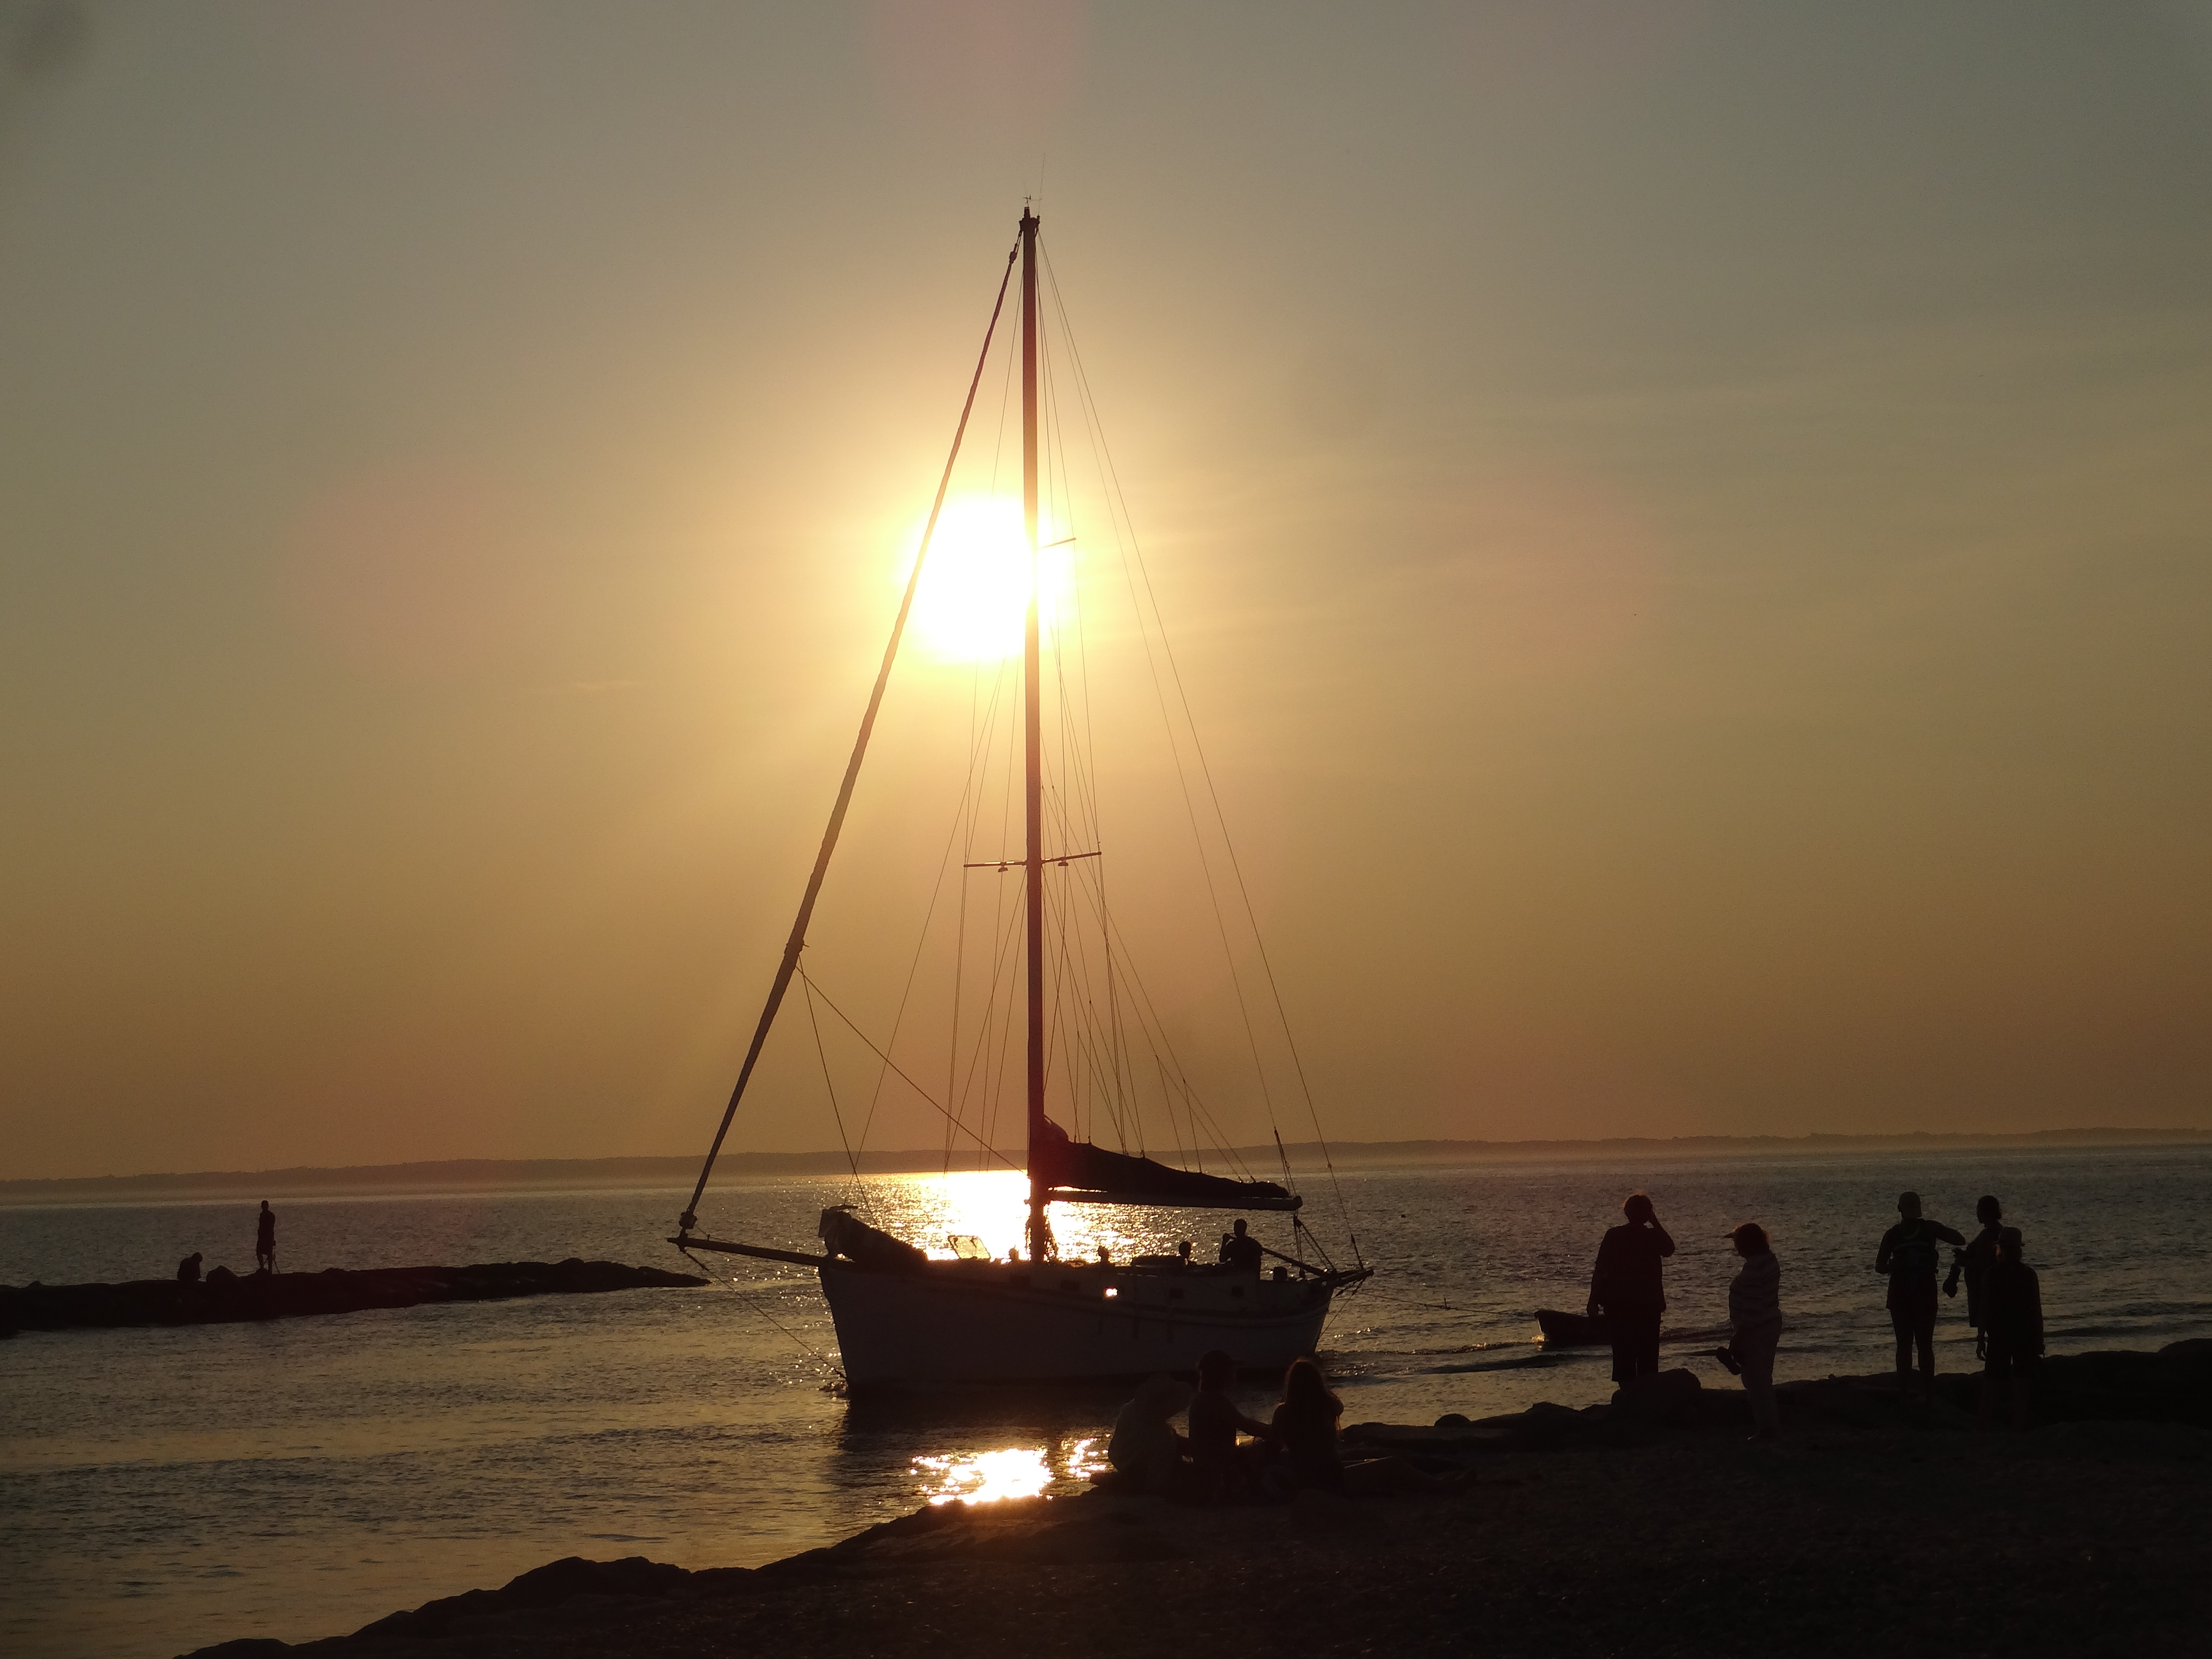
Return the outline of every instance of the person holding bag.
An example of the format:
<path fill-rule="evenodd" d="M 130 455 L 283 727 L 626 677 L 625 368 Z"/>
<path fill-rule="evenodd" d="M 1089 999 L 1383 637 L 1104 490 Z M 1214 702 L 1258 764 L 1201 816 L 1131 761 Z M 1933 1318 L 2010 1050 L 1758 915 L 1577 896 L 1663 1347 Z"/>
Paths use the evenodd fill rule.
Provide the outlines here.
<path fill-rule="evenodd" d="M 1715 1355 L 1730 1371 L 1740 1376 L 1751 1405 L 1754 1425 L 1753 1441 L 1770 1441 L 1778 1437 L 1778 1409 L 1774 1391 L 1773 1368 L 1784 1323 L 1778 1301 L 1779 1267 L 1764 1228 L 1756 1222 L 1744 1222 L 1728 1234 L 1743 1263 L 1729 1288 L 1729 1318 L 1733 1330 L 1730 1344 Z"/>

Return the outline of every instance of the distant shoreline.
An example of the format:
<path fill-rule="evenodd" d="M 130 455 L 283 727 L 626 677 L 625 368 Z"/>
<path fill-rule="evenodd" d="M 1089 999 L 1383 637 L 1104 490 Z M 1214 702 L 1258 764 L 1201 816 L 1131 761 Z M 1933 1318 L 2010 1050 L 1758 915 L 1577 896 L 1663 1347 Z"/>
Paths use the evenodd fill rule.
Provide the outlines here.
<path fill-rule="evenodd" d="M 556 1191 L 587 1188 L 675 1188 L 696 1180 L 701 1158 L 687 1156 L 562 1159 L 462 1159 L 360 1166 L 0 1180 L 0 1208 L 158 1199 L 392 1194 L 455 1191 Z M 1713 1135 L 1516 1141 L 1439 1139 L 1334 1143 L 1328 1151 L 1340 1169 L 1605 1159 L 1829 1155 L 1890 1152 L 2010 1151 L 2212 1146 L 2212 1129 L 2104 1127 L 2001 1133 L 1811 1134 L 1796 1137 Z M 722 1176 L 777 1178 L 843 1176 L 851 1167 L 841 1152 L 725 1153 L 716 1165 Z M 862 1175 L 930 1173 L 944 1169 L 941 1150 L 862 1153 L 857 1160 Z M 1317 1143 L 1299 1143 L 1285 1149 L 1294 1165 L 1310 1170 L 1322 1163 Z M 1238 1157 L 1256 1170 L 1277 1164 L 1275 1147 L 1238 1148 Z"/>

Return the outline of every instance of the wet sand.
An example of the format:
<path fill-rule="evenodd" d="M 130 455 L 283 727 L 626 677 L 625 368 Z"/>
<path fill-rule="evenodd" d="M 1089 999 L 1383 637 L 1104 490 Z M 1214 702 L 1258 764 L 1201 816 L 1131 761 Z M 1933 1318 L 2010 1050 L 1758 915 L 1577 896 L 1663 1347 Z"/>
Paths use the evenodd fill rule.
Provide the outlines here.
<path fill-rule="evenodd" d="M 1901 1401 L 1883 1377 L 1785 1385 L 1784 1440 L 1748 1445 L 1740 1394 L 1693 1389 L 1639 1411 L 1546 1407 L 1477 1424 L 1347 1430 L 1348 1446 L 1472 1471 L 1472 1484 L 1443 1494 L 1350 1499 L 1306 1493 L 1284 1505 L 1202 1509 L 1112 1494 L 930 1509 L 766 1567 L 692 1572 L 644 1561 L 554 1563 L 495 1590 L 447 1599 L 325 1642 L 228 1642 L 202 1656 L 605 1656 L 1132 1654 L 1188 1648 L 1322 1654 L 1773 1655 L 2202 1652 L 2212 1595 L 2202 1563 L 2212 1535 L 2212 1431 L 2192 1421 L 2212 1406 L 2201 1385 L 2212 1342 L 2146 1355 L 2081 1356 L 2056 1364 L 2045 1417 L 2100 1399 L 2100 1417 L 2068 1416 L 2021 1434 L 1984 1427 L 1966 1410 L 1972 1380 L 1948 1378 L 1937 1401 Z"/>

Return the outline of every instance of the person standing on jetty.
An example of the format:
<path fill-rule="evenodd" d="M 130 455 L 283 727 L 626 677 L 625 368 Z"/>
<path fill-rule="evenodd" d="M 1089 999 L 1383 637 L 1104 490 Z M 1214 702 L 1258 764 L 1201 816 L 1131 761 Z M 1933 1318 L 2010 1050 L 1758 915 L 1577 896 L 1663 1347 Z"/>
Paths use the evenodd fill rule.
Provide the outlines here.
<path fill-rule="evenodd" d="M 2023 1430 L 2027 1426 L 2031 1401 L 2030 1376 L 2044 1353 L 2045 1341 L 2039 1275 L 2024 1261 L 2024 1244 L 2020 1229 L 2005 1227 L 1999 1233 L 1996 1258 L 1990 1267 L 1983 1288 L 1983 1306 L 1987 1322 L 1987 1355 L 1979 1405 L 1984 1418 L 1995 1419 L 2000 1393 L 2009 1393 L 2013 1426 Z"/>
<path fill-rule="evenodd" d="M 1607 1231 L 1594 1267 L 1587 1311 L 1594 1318 L 1602 1312 L 1609 1323 L 1613 1355 L 1613 1378 L 1618 1385 L 1657 1371 L 1660 1325 L 1665 1305 L 1662 1261 L 1674 1255 L 1675 1243 L 1656 1219 L 1653 1201 L 1640 1190 L 1623 1200 L 1624 1224 Z"/>
<path fill-rule="evenodd" d="M 1921 1389 L 1932 1397 L 1935 1371 L 1933 1335 L 1937 1310 L 1938 1243 L 1964 1247 L 1967 1241 L 1955 1230 L 1923 1215 L 1919 1194 L 1908 1191 L 1901 1194 L 1897 1204 L 1901 1220 L 1885 1232 L 1878 1250 L 1875 1270 L 1889 1277 L 1887 1302 L 1895 1335 L 1895 1366 L 1901 1389 L 1911 1386 L 1913 1349 L 1917 1346 Z"/>
<path fill-rule="evenodd" d="M 1753 1441 L 1772 1440 L 1778 1436 L 1778 1409 L 1774 1391 L 1773 1370 L 1784 1323 L 1778 1301 L 1779 1266 L 1764 1228 L 1756 1222 L 1740 1223 L 1729 1235 L 1743 1264 L 1729 1285 L 1728 1295 L 1732 1334 L 1729 1349 L 1751 1405 L 1754 1426 Z"/>
<path fill-rule="evenodd" d="M 255 1249 L 258 1272 L 273 1273 L 275 1269 L 276 1240 L 276 1224 L 273 1212 L 266 1200 L 261 1201 L 257 1224 L 257 1239 Z"/>

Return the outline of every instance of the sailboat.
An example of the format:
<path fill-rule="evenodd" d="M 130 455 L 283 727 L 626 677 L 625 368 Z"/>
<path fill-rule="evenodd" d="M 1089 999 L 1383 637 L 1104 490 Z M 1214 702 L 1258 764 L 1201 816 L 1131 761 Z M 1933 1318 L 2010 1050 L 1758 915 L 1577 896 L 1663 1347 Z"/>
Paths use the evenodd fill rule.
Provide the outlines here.
<path fill-rule="evenodd" d="M 1038 216 L 1026 204 L 921 545 L 822 842 L 744 1060 L 672 1243 L 686 1251 L 707 1250 L 802 1266 L 817 1271 L 835 1325 L 846 1385 L 856 1392 L 952 1384 L 1099 1380 L 1193 1370 L 1202 1353 L 1222 1349 L 1246 1370 L 1273 1372 L 1317 1349 L 1334 1297 L 1371 1276 L 1345 1217 L 1354 1264 L 1336 1267 L 1302 1218 L 1286 1154 L 1279 1182 L 1188 1169 L 1074 1138 L 1048 1114 L 1047 869 L 1097 854 L 1047 846 L 1041 688 Z M 935 1256 L 837 1205 L 821 1212 L 818 1252 L 714 1237 L 699 1229 L 698 1210 L 721 1148 L 794 977 L 810 985 L 801 964 L 809 928 L 901 647 L 1017 264 L 1019 277 L 1021 466 L 1029 589 L 1021 651 L 1023 851 L 988 863 L 1022 873 L 1025 1248 L 998 1260 L 971 1237 L 950 1237 L 950 1256 Z M 1060 1257 L 1049 1219 L 1053 1206 L 1104 1204 L 1287 1214 L 1291 1249 L 1278 1252 L 1238 1227 L 1218 1262 L 1193 1261 L 1189 1249 L 1116 1261 Z"/>

